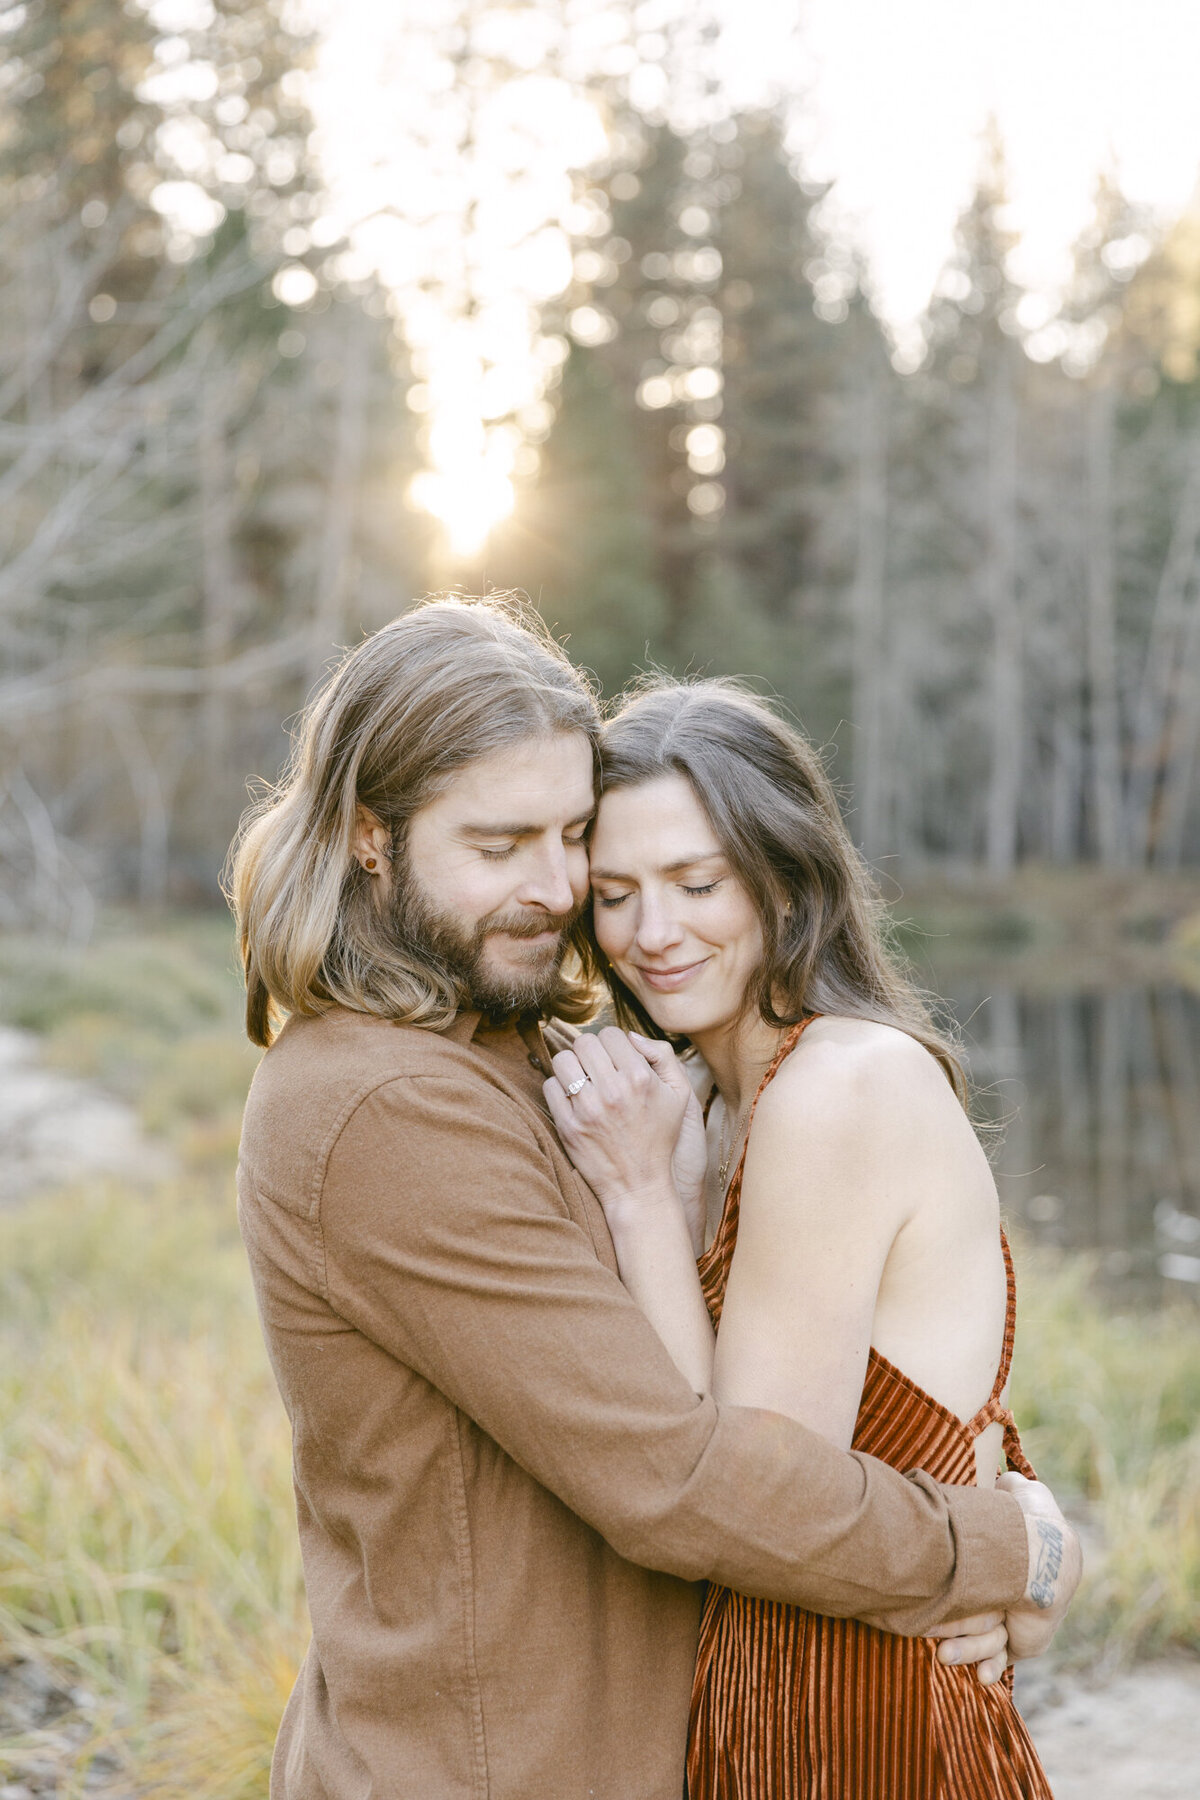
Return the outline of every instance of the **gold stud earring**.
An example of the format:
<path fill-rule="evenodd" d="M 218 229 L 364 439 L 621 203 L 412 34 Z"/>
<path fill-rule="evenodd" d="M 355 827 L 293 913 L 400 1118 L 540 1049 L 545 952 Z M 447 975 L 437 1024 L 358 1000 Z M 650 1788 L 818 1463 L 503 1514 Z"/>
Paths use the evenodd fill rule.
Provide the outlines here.
<path fill-rule="evenodd" d="M 364 866 L 369 872 L 374 872 L 377 866 L 377 860 L 373 857 L 369 857 L 364 860 Z"/>

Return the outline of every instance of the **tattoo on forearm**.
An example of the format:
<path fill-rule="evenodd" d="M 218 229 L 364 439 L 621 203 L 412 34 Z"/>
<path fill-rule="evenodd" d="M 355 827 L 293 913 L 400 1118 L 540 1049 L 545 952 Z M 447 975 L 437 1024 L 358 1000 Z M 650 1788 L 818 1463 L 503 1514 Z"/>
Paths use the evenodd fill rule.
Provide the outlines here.
<path fill-rule="evenodd" d="M 1031 1598 L 1039 1609 L 1048 1609 L 1054 1604 L 1063 1558 L 1063 1539 L 1061 1529 L 1050 1521 L 1039 1518 L 1036 1523 L 1040 1543 L 1030 1588 Z"/>

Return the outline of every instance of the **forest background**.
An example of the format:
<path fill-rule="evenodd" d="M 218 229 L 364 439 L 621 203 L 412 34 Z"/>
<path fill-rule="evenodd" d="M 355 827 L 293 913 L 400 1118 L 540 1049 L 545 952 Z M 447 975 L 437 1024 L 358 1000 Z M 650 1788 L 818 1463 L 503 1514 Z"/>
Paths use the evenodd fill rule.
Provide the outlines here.
<path fill-rule="evenodd" d="M 528 75 L 482 5 L 412 31 L 412 78 L 435 50 L 465 179 L 450 203 L 432 181 L 423 218 L 418 160 L 402 205 L 441 248 L 423 284 L 425 310 L 474 318 L 478 331 L 453 347 L 479 364 L 479 466 L 448 464 L 469 539 L 455 546 L 422 501 L 447 419 L 420 310 L 329 231 L 303 72 L 314 51 L 283 0 L 30 1 L 0 15 L 4 62 L 0 151 L 0 425 L 3 917 L 85 928 L 86 897 L 208 901 L 252 772 L 273 778 L 286 748 L 282 728 L 338 649 L 444 582 L 526 589 L 610 692 L 645 664 L 739 672 L 768 683 L 830 751 L 854 832 L 871 857 L 982 866 L 1002 876 L 1024 859 L 1174 870 L 1200 857 L 1200 382 L 1200 210 L 1157 233 L 1105 178 L 1058 313 L 1029 331 L 1008 262 L 1003 145 L 993 140 L 926 318 L 924 357 L 902 361 L 867 300 L 859 255 L 818 229 L 821 196 L 786 149 L 783 112 L 736 113 L 705 87 L 703 10 L 667 8 L 650 49 L 684 120 L 632 105 L 645 6 L 605 6 L 610 39 L 588 55 L 554 39 L 560 80 L 604 122 L 603 145 L 557 199 L 569 282 L 535 308 L 469 251 L 496 182 L 521 186 L 524 124 L 503 101 Z M 494 344 L 505 307 L 525 313 L 539 372 L 513 403 Z M 477 472 L 515 487 L 514 510 L 482 541 L 469 541 Z M 528 4 L 528 30 L 573 9 Z"/>
<path fill-rule="evenodd" d="M 1093 1670 L 1200 1648 L 1200 1151 L 1196 951 L 1200 874 L 1200 202 L 1164 223 L 1102 176 L 1067 287 L 1051 308 L 1021 290 L 1000 133 L 981 142 L 978 181 L 919 331 L 901 340 L 876 312 L 869 270 L 796 148 L 796 102 L 738 111 L 719 82 L 717 28 L 704 8 L 650 0 L 464 0 L 410 9 L 395 76 L 412 152 L 400 192 L 376 181 L 365 222 L 337 217 L 312 106 L 319 47 L 310 15 L 288 0 L 29 0 L 0 7 L 0 1019 L 0 1107 L 29 1058 L 67 1082 L 63 1111 L 101 1088 L 134 1109 L 144 1152 L 100 1173 L 53 1157 L 0 1219 L 0 1770 L 12 1800 L 39 1793 L 257 1796 L 306 1627 L 291 1513 L 286 1426 L 263 1358 L 231 1222 L 229 1176 L 249 1073 L 218 876 L 251 779 L 278 776 L 291 720 L 341 649 L 434 588 L 521 588 L 611 694 L 644 667 L 739 673 L 780 698 L 825 750 L 853 835 L 881 873 L 907 948 L 977 1030 L 973 1069 L 1010 1127 L 996 1154 L 1009 1211 L 1025 1229 L 1019 1406 L 1036 1456 L 1089 1534 L 1093 1570 L 1063 1654 Z M 559 121 L 591 121 L 544 207 L 530 184 Z M 1154 1770 L 1123 1767 L 1124 1790 L 1157 1797 Z M 429 254 L 402 279 L 396 251 L 414 233 Z M 503 257 L 484 254 L 504 206 Z"/>

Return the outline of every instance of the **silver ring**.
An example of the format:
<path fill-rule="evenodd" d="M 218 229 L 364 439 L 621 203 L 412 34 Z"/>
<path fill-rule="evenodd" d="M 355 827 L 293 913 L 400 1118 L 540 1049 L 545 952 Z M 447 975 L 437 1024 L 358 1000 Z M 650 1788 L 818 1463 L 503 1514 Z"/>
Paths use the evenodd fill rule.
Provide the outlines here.
<path fill-rule="evenodd" d="M 574 1098 L 582 1089 L 590 1079 L 589 1075 L 585 1074 L 565 1088 L 566 1093 L 569 1098 Z"/>

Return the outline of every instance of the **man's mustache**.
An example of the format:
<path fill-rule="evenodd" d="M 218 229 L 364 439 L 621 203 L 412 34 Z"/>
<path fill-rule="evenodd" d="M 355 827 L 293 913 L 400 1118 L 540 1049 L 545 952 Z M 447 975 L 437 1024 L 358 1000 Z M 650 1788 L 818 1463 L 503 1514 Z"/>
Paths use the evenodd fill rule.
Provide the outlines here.
<path fill-rule="evenodd" d="M 562 935 L 572 928 L 579 918 L 583 907 L 577 907 L 566 913 L 557 915 L 548 913 L 493 914 L 483 921 L 479 929 L 480 933 L 488 935 L 499 933 L 518 939 L 527 939 L 536 937 L 552 931 Z"/>

